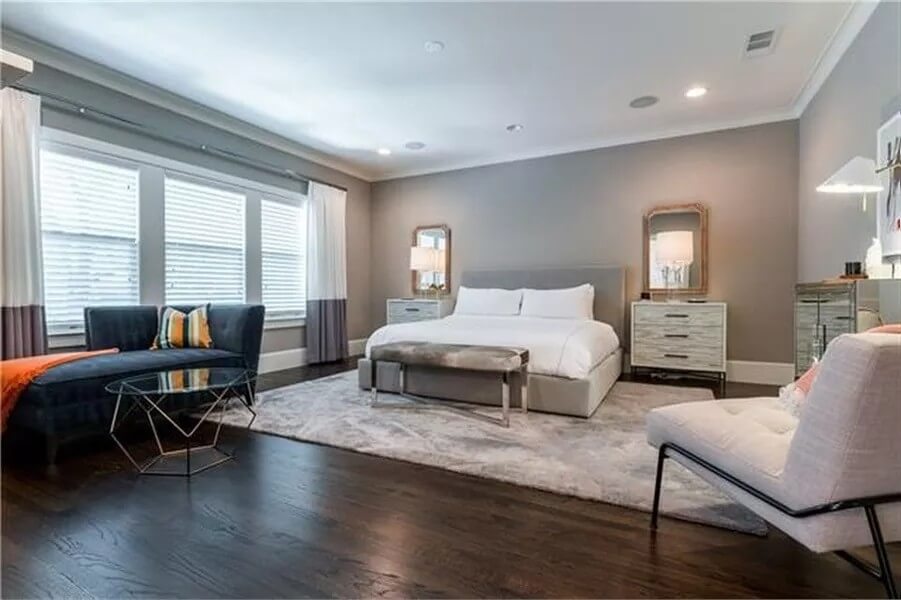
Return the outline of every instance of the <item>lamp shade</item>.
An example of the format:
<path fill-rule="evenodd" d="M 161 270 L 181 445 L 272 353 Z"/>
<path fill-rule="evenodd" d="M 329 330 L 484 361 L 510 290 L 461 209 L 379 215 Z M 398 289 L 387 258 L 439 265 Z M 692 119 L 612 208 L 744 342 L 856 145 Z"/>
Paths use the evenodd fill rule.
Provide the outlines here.
<path fill-rule="evenodd" d="M 410 269 L 414 271 L 443 271 L 443 263 L 444 251 L 428 247 L 412 246 L 410 253 Z"/>
<path fill-rule="evenodd" d="M 685 265 L 690 264 L 693 260 L 693 231 L 664 231 L 656 234 L 656 241 L 655 245 L 656 261 L 661 264 L 680 264 Z"/>
<path fill-rule="evenodd" d="M 850 194 L 880 192 L 883 188 L 875 172 L 876 168 L 875 161 L 857 155 L 849 161 L 823 183 L 815 189 L 820 193 Z"/>

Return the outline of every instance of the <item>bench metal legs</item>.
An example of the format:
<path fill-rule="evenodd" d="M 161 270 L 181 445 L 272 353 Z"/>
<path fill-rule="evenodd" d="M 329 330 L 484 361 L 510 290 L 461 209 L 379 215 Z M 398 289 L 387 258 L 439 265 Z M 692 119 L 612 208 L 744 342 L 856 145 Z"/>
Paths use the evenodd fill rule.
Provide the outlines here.
<path fill-rule="evenodd" d="M 518 373 L 521 386 L 521 408 L 523 413 L 528 412 L 528 376 L 526 366 L 520 370 L 502 374 L 502 413 L 500 419 L 477 412 L 477 409 L 465 407 L 443 400 L 427 398 L 411 394 L 406 391 L 406 368 L 405 364 L 399 364 L 399 390 L 398 395 L 412 401 L 417 404 L 378 404 L 378 361 L 371 360 L 370 394 L 369 401 L 369 407 L 414 408 L 420 408 L 424 406 L 440 408 L 462 414 L 466 416 L 500 425 L 504 427 L 509 427 L 510 399 L 510 383 L 513 373 Z"/>

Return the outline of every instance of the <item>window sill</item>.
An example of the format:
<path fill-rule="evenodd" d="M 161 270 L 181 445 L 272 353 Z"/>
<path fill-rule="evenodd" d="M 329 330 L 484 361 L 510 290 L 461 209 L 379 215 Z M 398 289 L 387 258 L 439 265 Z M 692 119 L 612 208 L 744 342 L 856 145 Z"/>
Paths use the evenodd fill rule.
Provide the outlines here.
<path fill-rule="evenodd" d="M 48 349 L 58 349 L 84 347 L 86 343 L 84 333 L 57 333 L 48 335 Z"/>
<path fill-rule="evenodd" d="M 53 350 L 84 347 L 86 343 L 84 333 L 56 333 L 48 335 L 48 349 Z M 289 318 L 287 319 L 280 319 L 266 320 L 264 323 L 264 330 L 275 330 L 305 327 L 305 318 Z"/>
<path fill-rule="evenodd" d="M 273 330 L 294 328 L 305 327 L 305 318 L 285 318 L 283 319 L 276 319 L 266 320 L 264 323 L 264 330 Z"/>

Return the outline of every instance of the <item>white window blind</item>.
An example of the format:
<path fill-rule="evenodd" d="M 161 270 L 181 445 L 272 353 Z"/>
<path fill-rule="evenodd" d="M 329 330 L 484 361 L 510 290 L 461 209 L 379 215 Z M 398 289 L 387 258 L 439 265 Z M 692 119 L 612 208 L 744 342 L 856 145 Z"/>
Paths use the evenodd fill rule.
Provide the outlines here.
<path fill-rule="evenodd" d="M 273 320 L 302 318 L 305 314 L 306 288 L 306 263 L 305 259 L 306 243 L 306 235 L 305 206 L 299 203 L 265 198 L 261 198 L 262 301 L 266 308 L 267 318 Z"/>
<path fill-rule="evenodd" d="M 78 333 L 84 330 L 83 307 L 138 304 L 139 300 L 138 273 L 138 170 L 84 157 L 81 153 L 64 153 L 43 149 L 41 153 L 40 182 L 43 263 L 47 327 L 50 334 Z"/>
<path fill-rule="evenodd" d="M 245 195 L 225 189 L 167 176 L 165 183 L 165 270 L 166 284 L 165 297 L 168 304 L 194 305 L 209 302 L 243 302 L 245 297 Z"/>

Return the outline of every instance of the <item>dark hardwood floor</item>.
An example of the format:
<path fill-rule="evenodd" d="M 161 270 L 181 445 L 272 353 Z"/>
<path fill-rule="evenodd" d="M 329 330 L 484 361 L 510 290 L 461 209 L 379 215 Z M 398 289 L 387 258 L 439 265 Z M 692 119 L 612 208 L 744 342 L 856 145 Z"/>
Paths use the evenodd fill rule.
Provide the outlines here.
<path fill-rule="evenodd" d="M 649 533 L 647 513 L 527 489 L 426 467 L 229 428 L 223 435 L 238 451 L 238 459 L 191 479 L 137 477 L 117 450 L 106 440 L 62 450 L 58 468 L 49 470 L 8 448 L 4 451 L 2 481 L 2 597 L 39 597 L 398 597 L 881 597 L 881 587 L 836 557 L 812 554 L 776 531 L 764 539 L 664 518 L 656 535 Z M 355 360 L 341 364 L 263 375 L 260 388 L 279 386 L 352 368 Z M 769 393 L 769 387 L 728 385 L 727 396 Z M 901 565 L 901 551 L 893 547 L 892 558 Z"/>

